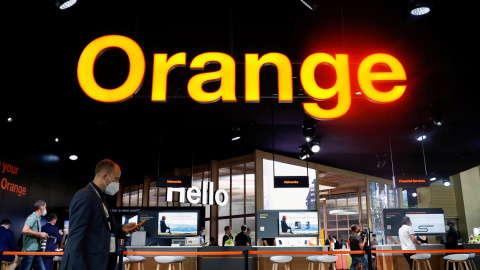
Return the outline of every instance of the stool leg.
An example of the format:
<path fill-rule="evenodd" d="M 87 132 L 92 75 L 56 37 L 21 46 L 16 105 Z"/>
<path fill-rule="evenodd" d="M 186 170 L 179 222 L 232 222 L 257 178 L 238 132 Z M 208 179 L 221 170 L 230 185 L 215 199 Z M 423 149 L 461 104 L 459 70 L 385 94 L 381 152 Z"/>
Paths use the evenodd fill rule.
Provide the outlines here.
<path fill-rule="evenodd" d="M 157 265 L 156 270 L 159 270 L 160 268 L 160 264 L 158 262 Z"/>

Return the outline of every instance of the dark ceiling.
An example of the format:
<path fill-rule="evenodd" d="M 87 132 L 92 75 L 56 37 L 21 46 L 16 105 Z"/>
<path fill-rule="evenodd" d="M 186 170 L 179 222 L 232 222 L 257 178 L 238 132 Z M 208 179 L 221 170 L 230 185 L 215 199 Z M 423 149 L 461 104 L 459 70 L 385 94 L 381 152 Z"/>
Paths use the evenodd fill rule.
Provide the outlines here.
<path fill-rule="evenodd" d="M 93 167 L 101 158 L 112 158 L 120 164 L 126 180 L 137 179 L 141 176 L 204 163 L 212 159 L 219 160 L 251 153 L 256 149 L 298 158 L 299 148 L 303 143 L 302 125 L 305 121 L 316 124 L 316 133 L 321 141 L 322 150 L 308 160 L 321 164 L 390 179 L 393 173 L 424 178 L 426 170 L 449 176 L 480 164 L 480 129 L 478 97 L 478 52 L 476 11 L 445 1 L 437 1 L 429 15 L 414 18 L 406 12 L 407 1 L 321 1 L 317 11 L 308 10 L 299 0 L 279 1 L 171 1 L 81 0 L 69 10 L 57 10 L 52 0 L 44 1 L 8 1 L 3 8 L 4 12 L 13 16 L 3 16 L 2 62 L 3 66 L 0 105 L 2 147 L 4 152 L 26 155 L 56 154 L 65 165 L 63 170 L 72 170 L 72 177 L 93 178 Z M 123 35 L 134 39 L 143 50 L 147 64 L 144 84 L 137 94 L 125 102 L 114 104 L 99 103 L 89 98 L 80 88 L 76 76 L 76 66 L 82 50 L 94 39 L 109 34 Z M 201 72 L 179 67 L 169 74 L 167 103 L 150 102 L 153 54 L 187 52 L 187 63 L 203 52 L 222 52 L 232 55 L 237 64 L 237 103 L 198 104 L 189 97 L 186 86 L 190 77 Z M 304 113 L 301 103 L 309 100 L 302 91 L 298 76 L 300 65 L 307 56 L 317 52 L 349 55 L 353 98 L 350 110 L 341 118 L 328 121 L 316 121 Z M 376 104 L 357 94 L 356 71 L 361 60 L 372 53 L 387 53 L 396 57 L 404 66 L 407 73 L 407 90 L 399 100 L 390 104 Z M 244 53 L 266 54 L 270 52 L 284 53 L 293 63 L 294 103 L 278 103 L 276 75 L 274 67 L 265 67 L 261 73 L 261 103 L 244 103 Z M 95 75 L 99 85 L 108 88 L 118 87 L 125 80 L 129 65 L 126 55 L 121 50 L 109 50 L 99 58 L 95 67 Z M 335 80 L 335 75 L 331 70 L 321 69 L 319 85 L 330 87 Z M 428 135 L 424 145 L 414 140 L 414 127 L 425 124 Z M 444 124 L 436 127 L 429 118 L 429 106 L 444 114 Z M 234 126 L 239 126 L 244 135 L 237 141 L 230 141 L 229 134 Z M 377 168 L 377 153 L 386 153 L 387 161 L 383 167 Z M 74 151 L 80 158 L 74 163 L 65 158 Z M 324 108 L 335 106 L 334 100 L 318 102 Z M 205 85 L 207 91 L 218 89 L 218 82 Z M 211 71 L 220 68 L 214 64 L 206 68 Z M 14 122 L 7 123 L 6 117 L 14 117 Z M 61 142 L 53 143 L 54 137 L 59 137 Z"/>

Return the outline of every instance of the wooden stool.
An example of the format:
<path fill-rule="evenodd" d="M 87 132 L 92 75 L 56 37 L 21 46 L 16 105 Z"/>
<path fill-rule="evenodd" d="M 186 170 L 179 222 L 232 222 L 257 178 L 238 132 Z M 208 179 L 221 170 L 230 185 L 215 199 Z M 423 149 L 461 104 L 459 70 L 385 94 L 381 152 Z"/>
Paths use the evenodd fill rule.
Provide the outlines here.
<path fill-rule="evenodd" d="M 278 264 L 281 263 L 285 263 L 285 268 L 286 270 L 290 270 L 290 263 L 293 258 L 290 256 L 274 256 L 269 259 L 273 262 L 272 269 L 273 270 L 277 270 L 278 268 Z"/>
<path fill-rule="evenodd" d="M 456 270 L 456 266 L 458 262 L 459 269 L 464 270 L 470 270 L 467 264 L 467 261 L 469 257 L 469 254 L 453 254 L 442 257 L 447 261 L 447 270 L 449 269 L 449 263 L 453 263 L 453 269 Z"/>
<path fill-rule="evenodd" d="M 318 262 L 317 256 L 309 256 L 305 259 L 308 261 L 308 270 L 314 270 L 315 268 L 315 263 Z"/>
<path fill-rule="evenodd" d="M 138 263 L 137 268 L 137 270 L 144 270 L 144 263 L 143 263 L 146 259 L 145 257 L 141 256 L 127 256 L 127 257 L 129 261 L 128 266 L 127 264 L 126 270 L 129 270 L 132 263 L 133 264 Z"/>
<path fill-rule="evenodd" d="M 124 268 L 126 269 L 124 270 L 128 270 L 129 263 L 129 259 L 127 257 L 123 257 L 122 261 L 123 261 L 122 263 Z M 119 262 L 119 257 L 117 257 L 117 266 Z"/>
<path fill-rule="evenodd" d="M 332 270 L 336 270 L 336 262 L 338 258 L 338 256 L 330 255 L 324 255 L 320 256 L 317 256 L 317 259 L 320 263 L 321 269 L 326 270 L 330 269 L 329 268 L 329 266 L 332 266 Z"/>
<path fill-rule="evenodd" d="M 161 265 L 164 264 L 168 264 L 168 270 L 174 270 L 175 268 L 174 264 L 175 258 L 175 256 L 155 256 L 154 258 L 157 263 L 157 267 L 156 270 L 157 270 L 161 269 Z"/>
<path fill-rule="evenodd" d="M 471 253 L 470 252 L 469 257 L 467 260 L 469 266 L 471 270 L 477 270 L 474 260 L 474 259 L 476 255 L 475 253 Z"/>
<path fill-rule="evenodd" d="M 421 269 L 422 261 L 425 269 L 427 269 L 427 265 L 429 270 L 432 270 L 429 260 L 431 256 L 431 254 L 425 253 L 418 253 L 420 254 L 415 254 L 409 257 L 412 259 L 413 259 L 413 269 L 417 269 L 417 270 Z"/>
<path fill-rule="evenodd" d="M 52 263 L 52 266 L 56 265 L 56 269 L 58 270 L 60 267 L 61 262 L 62 258 L 62 256 L 54 256 Z"/>
<path fill-rule="evenodd" d="M 12 263 L 13 262 L 9 262 L 3 261 L 2 262 L 1 270 L 7 270 L 8 265 Z"/>
<path fill-rule="evenodd" d="M 173 263 L 179 263 L 179 270 L 184 270 L 183 262 L 186 258 L 183 256 L 173 256 L 175 257 L 175 261 L 174 259 Z"/>

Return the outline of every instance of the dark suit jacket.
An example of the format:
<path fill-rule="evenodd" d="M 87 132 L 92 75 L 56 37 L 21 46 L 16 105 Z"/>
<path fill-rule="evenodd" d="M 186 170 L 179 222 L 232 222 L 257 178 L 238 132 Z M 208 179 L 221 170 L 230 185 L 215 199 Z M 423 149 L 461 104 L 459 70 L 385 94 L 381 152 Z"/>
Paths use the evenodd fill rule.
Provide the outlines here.
<path fill-rule="evenodd" d="M 17 248 L 15 244 L 13 231 L 9 230 L 2 226 L 0 226 L 0 250 L 5 251 L 17 251 Z M 4 255 L 2 260 L 5 261 L 11 262 L 15 259 L 15 255 Z"/>
<path fill-rule="evenodd" d="M 56 242 L 59 243 L 63 242 L 62 241 L 62 237 L 59 233 L 59 229 L 58 227 L 47 222 L 46 224 L 42 226 L 41 231 L 47 233 L 50 237 L 52 236 L 57 238 Z M 52 239 L 48 239 L 45 251 L 55 251 L 56 247 L 56 245 Z M 55 257 L 53 256 L 45 256 L 48 257 Z"/>
<path fill-rule="evenodd" d="M 66 245 L 60 268 L 60 270 L 82 269 L 89 270 L 103 270 L 107 269 L 107 265 L 113 270 L 117 262 L 108 263 L 110 255 L 110 244 L 111 232 L 115 233 L 116 238 L 124 238 L 125 234 L 121 232 L 121 226 L 117 226 L 110 210 L 108 208 L 111 224 L 110 230 L 108 220 L 101 200 L 97 191 L 93 186 L 93 182 L 90 182 L 87 186 L 76 193 L 70 205 L 69 214 L 69 234 L 66 240 Z M 115 260 L 118 247 L 116 247 L 116 251 L 112 256 Z"/>

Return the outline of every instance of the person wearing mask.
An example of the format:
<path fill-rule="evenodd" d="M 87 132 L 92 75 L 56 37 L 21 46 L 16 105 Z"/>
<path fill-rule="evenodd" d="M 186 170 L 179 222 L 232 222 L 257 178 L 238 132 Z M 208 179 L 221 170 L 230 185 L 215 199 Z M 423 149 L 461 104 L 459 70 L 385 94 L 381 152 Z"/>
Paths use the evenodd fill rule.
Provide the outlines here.
<path fill-rule="evenodd" d="M 333 238 L 333 243 L 334 243 L 333 245 L 335 250 L 341 249 L 341 247 L 339 241 L 338 241 L 336 236 L 331 237 Z"/>
<path fill-rule="evenodd" d="M 352 232 L 349 238 L 350 250 L 353 251 L 359 251 L 364 249 L 366 242 L 366 237 L 362 240 L 360 234 L 359 236 L 360 229 L 358 225 L 354 224 L 350 227 Z M 355 270 L 357 265 L 361 264 L 364 270 L 368 270 L 368 265 L 366 257 L 364 254 L 350 254 L 352 259 L 350 270 Z"/>
<path fill-rule="evenodd" d="M 332 236 L 329 234 L 328 234 L 326 239 L 325 241 L 325 245 L 328 246 L 328 250 L 330 251 L 330 245 L 332 240 Z"/>
<path fill-rule="evenodd" d="M 455 224 L 453 220 L 448 220 L 446 224 L 446 228 L 448 231 L 446 238 L 446 241 L 442 240 L 441 243 L 445 245 L 445 249 L 459 249 L 458 242 L 458 237 L 459 239 L 458 233 L 455 228 Z M 444 264 L 444 268 L 447 269 L 447 261 L 445 261 Z M 453 253 L 448 253 L 445 255 L 449 255 Z M 452 266 L 453 268 L 453 264 L 452 262 Z"/>
<path fill-rule="evenodd" d="M 248 236 L 246 233 L 247 226 L 245 225 L 241 225 L 241 232 L 236 235 L 235 238 L 235 246 L 249 246 L 248 237 Z"/>
<path fill-rule="evenodd" d="M 414 232 L 411 226 L 412 224 L 409 217 L 408 218 L 407 216 L 402 218 L 402 226 L 399 230 L 399 234 L 400 242 L 402 250 L 416 250 L 416 245 L 421 245 L 421 242 L 416 239 Z M 414 254 L 410 253 L 405 253 L 403 254 L 409 265 L 410 269 L 412 269 L 413 263 L 413 259 L 409 258 Z"/>
<path fill-rule="evenodd" d="M 228 240 L 229 240 L 233 241 L 233 237 L 231 233 L 231 227 L 227 225 L 227 226 L 224 227 L 225 234 L 222 239 L 222 246 L 225 246 L 225 242 Z"/>
<path fill-rule="evenodd" d="M 42 200 L 39 200 L 34 203 L 34 212 L 28 216 L 25 222 L 24 226 L 22 230 L 23 238 L 23 242 L 22 251 L 29 252 L 36 252 L 40 250 L 40 239 L 46 239 L 50 236 L 46 233 L 41 231 L 41 226 L 40 222 L 41 216 L 45 216 L 47 212 L 47 206 L 46 202 Z M 45 270 L 42 258 L 40 255 L 24 255 L 19 266 L 19 270 L 30 270 L 32 267 L 39 270 Z"/>
<path fill-rule="evenodd" d="M 11 222 L 8 218 L 1 221 L 0 228 L 0 250 L 5 251 L 18 251 L 14 240 L 14 234 L 12 230 L 10 230 Z M 14 270 L 20 263 L 20 257 L 16 255 L 4 255 L 2 261 L 8 263 L 7 270 Z"/>
<path fill-rule="evenodd" d="M 77 192 L 71 201 L 69 213 L 69 236 L 65 248 L 63 257 L 61 263 L 60 270 L 80 269 L 112 270 L 116 268 L 117 262 L 117 239 L 124 238 L 127 233 L 137 231 L 140 227 L 136 227 L 134 222 L 123 225 L 118 225 L 113 217 L 105 195 L 113 196 L 118 192 L 121 173 L 119 165 L 108 159 L 103 159 L 95 166 L 94 179 L 87 186 Z"/>
<path fill-rule="evenodd" d="M 62 237 L 63 233 L 59 233 L 59 229 L 56 225 L 57 219 L 57 215 L 53 213 L 48 215 L 48 222 L 43 226 L 42 227 L 42 232 L 43 232 L 47 233 L 50 237 L 47 241 L 45 252 L 51 252 L 55 251 L 56 247 L 56 243 L 61 243 L 62 241 Z M 43 256 L 43 260 L 44 266 L 46 270 L 52 270 L 53 255 L 45 255 L 47 256 Z M 50 238 L 55 236 L 55 240 Z"/>
<path fill-rule="evenodd" d="M 201 227 L 199 231 L 200 239 L 200 245 L 203 246 L 207 246 L 209 243 L 205 241 L 205 227 Z"/>

